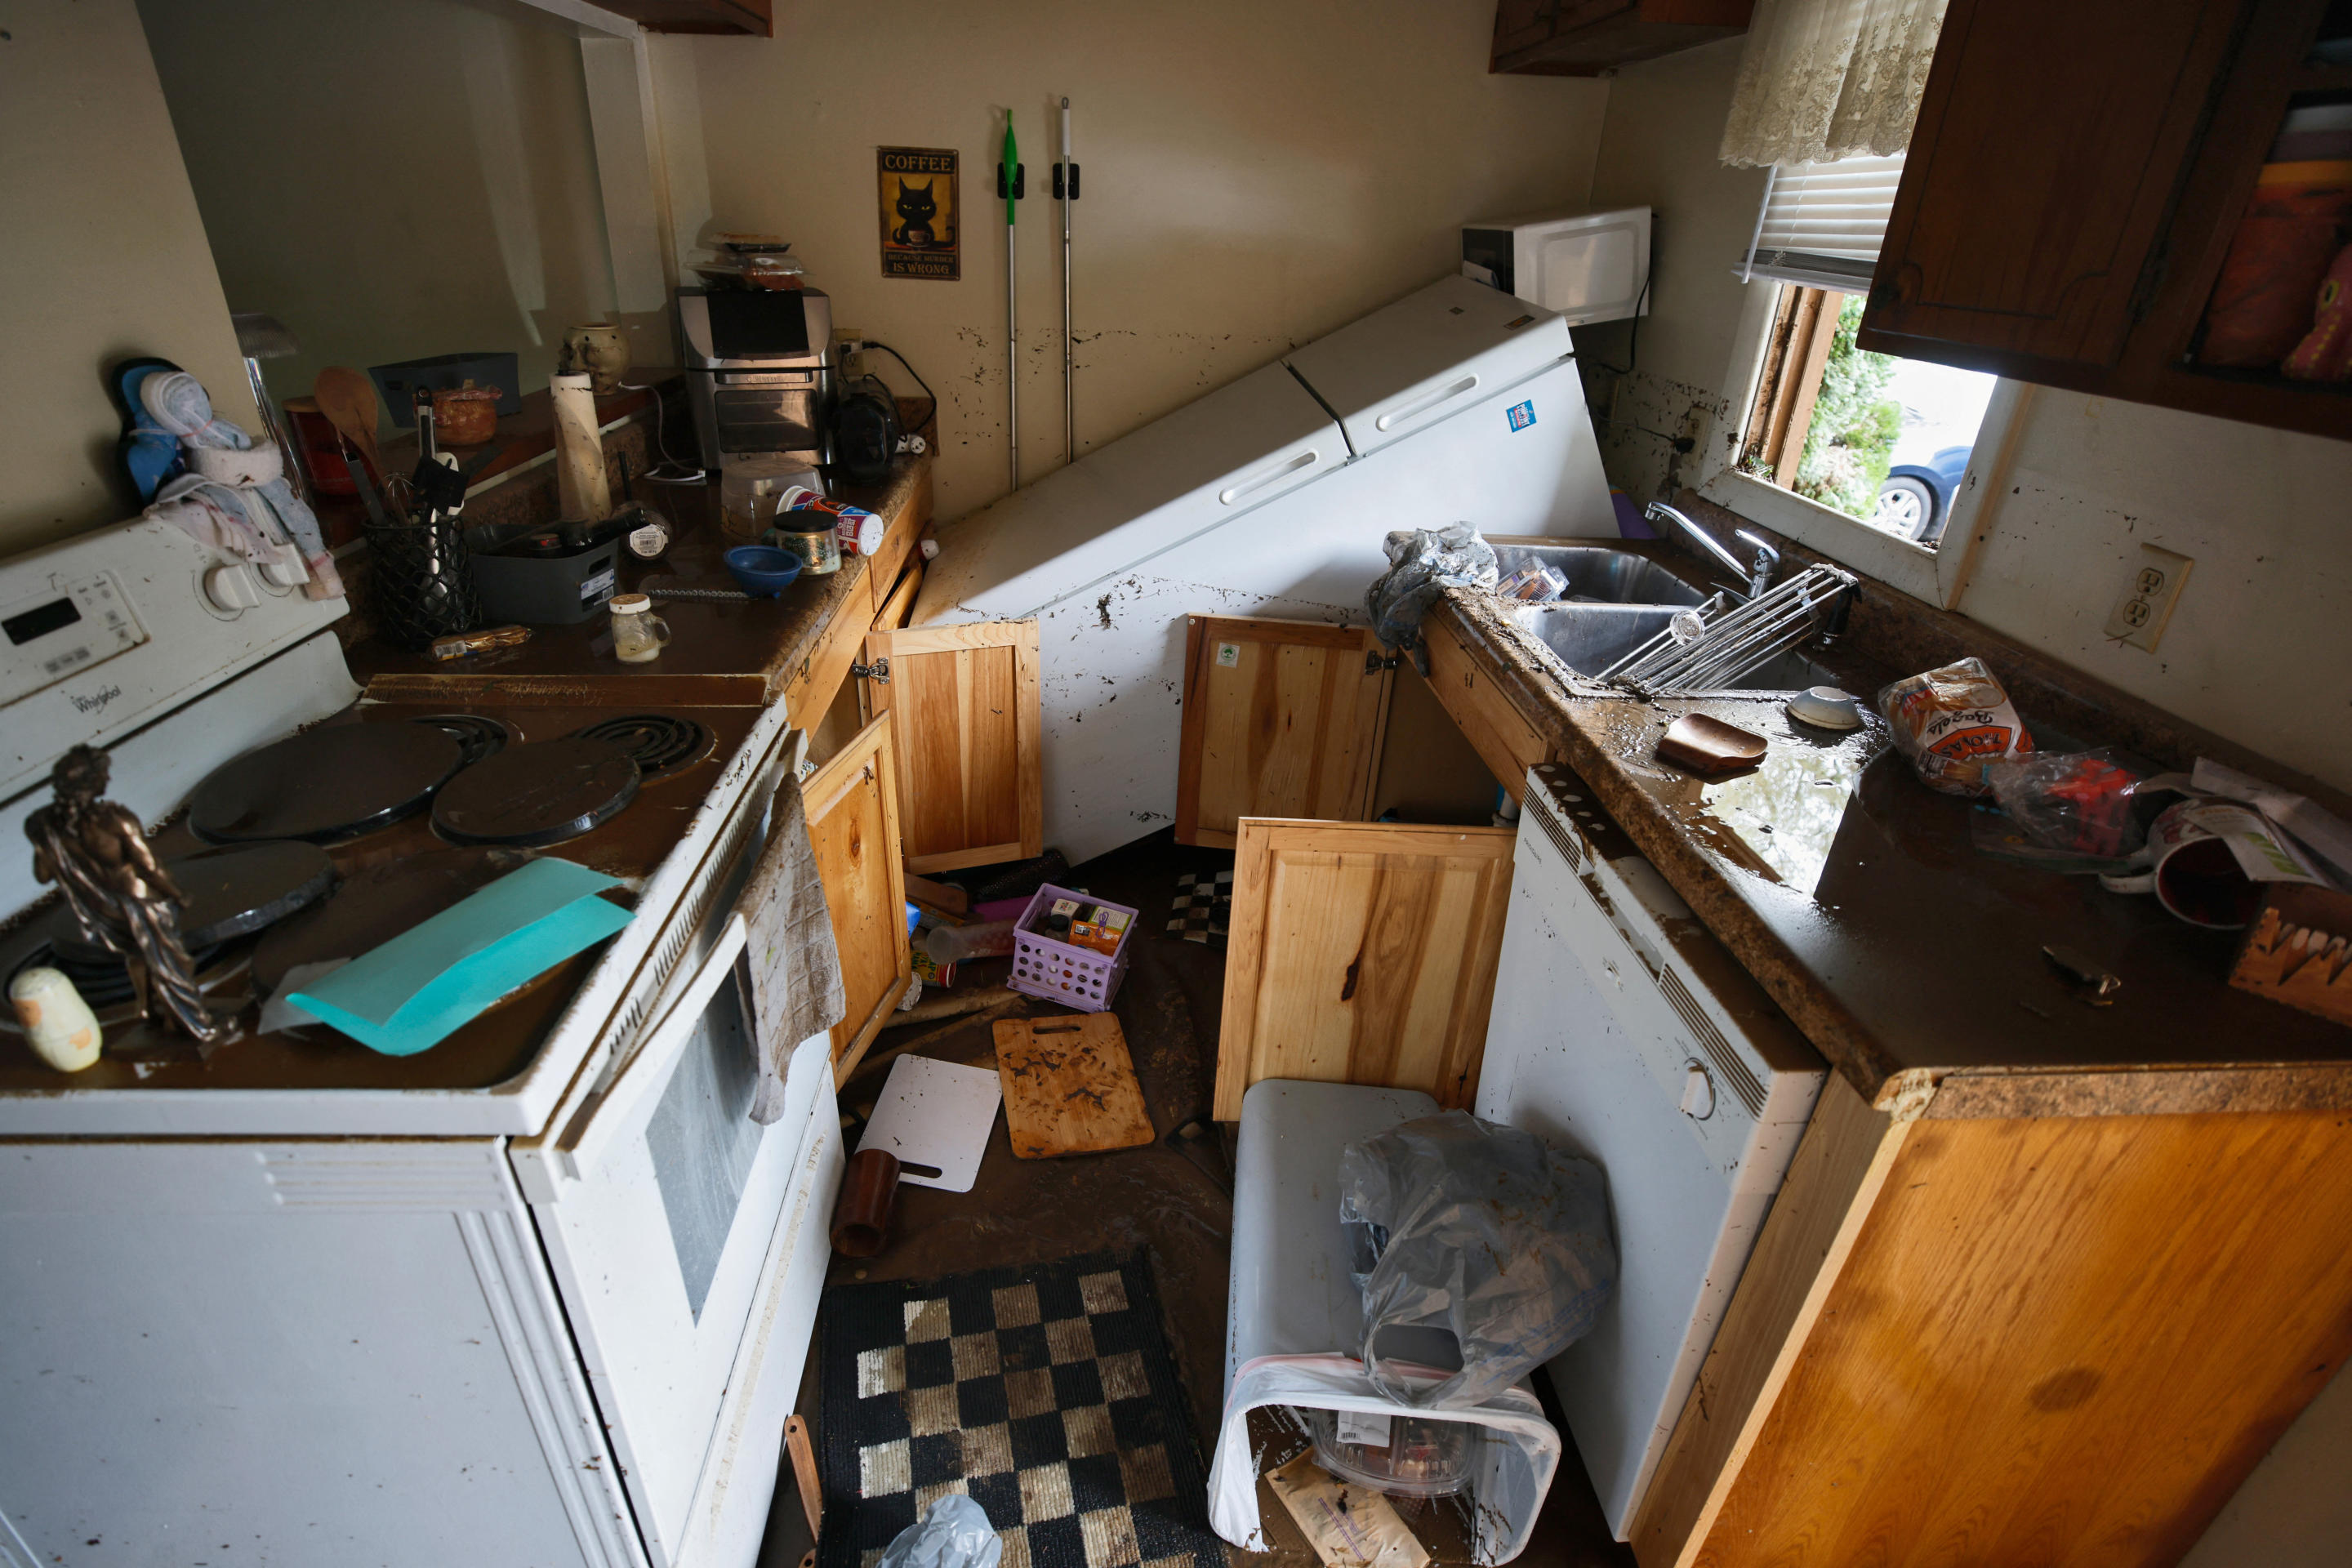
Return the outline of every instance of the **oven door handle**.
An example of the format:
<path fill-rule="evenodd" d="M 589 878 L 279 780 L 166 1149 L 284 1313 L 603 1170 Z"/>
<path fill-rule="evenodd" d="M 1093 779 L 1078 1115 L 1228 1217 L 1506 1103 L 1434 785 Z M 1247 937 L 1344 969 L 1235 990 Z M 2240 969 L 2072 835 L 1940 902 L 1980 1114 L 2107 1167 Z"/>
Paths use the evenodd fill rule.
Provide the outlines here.
<path fill-rule="evenodd" d="M 561 1142 L 558 1151 L 564 1174 L 575 1180 L 598 1164 L 607 1152 L 635 1132 L 647 1121 L 697 1026 L 721 984 L 729 981 L 748 942 L 748 924 L 740 910 L 730 913 L 709 953 L 672 1005 L 648 1030 L 643 1043 L 597 1098 L 582 1113 L 571 1133 Z"/>
<path fill-rule="evenodd" d="M 816 385 L 816 374 L 812 372 L 743 373 L 719 372 L 714 374 L 714 384 L 719 388 L 774 388 L 803 389 Z"/>

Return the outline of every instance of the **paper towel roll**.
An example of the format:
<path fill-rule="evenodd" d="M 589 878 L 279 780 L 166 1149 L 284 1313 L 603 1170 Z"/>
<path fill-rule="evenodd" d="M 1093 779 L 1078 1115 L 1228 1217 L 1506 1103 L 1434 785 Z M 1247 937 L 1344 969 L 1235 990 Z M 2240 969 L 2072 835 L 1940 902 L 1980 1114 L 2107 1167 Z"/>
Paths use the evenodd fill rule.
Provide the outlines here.
<path fill-rule="evenodd" d="M 562 521 L 599 521 L 612 514 L 612 505 L 590 375 L 580 374 L 553 375 L 550 381 L 554 426 L 555 451 L 561 516 Z"/>

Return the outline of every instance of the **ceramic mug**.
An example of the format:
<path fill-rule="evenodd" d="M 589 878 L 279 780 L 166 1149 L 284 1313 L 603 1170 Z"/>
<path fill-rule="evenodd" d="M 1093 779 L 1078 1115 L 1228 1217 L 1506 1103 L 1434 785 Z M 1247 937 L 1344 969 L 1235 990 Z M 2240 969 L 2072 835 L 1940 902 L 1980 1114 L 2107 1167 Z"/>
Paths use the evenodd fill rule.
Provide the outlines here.
<path fill-rule="evenodd" d="M 2242 930 L 2254 917 L 2263 887 L 2242 865 L 2241 847 L 2294 880 L 2308 880 L 2294 855 L 2280 844 L 2277 833 L 2258 810 L 2232 801 L 2194 797 L 2168 807 L 2150 826 L 2146 847 L 2134 857 L 2150 866 L 2146 872 L 2099 878 L 2107 890 L 2123 893 L 2153 893 L 2163 908 L 2180 920 L 2210 930 Z"/>

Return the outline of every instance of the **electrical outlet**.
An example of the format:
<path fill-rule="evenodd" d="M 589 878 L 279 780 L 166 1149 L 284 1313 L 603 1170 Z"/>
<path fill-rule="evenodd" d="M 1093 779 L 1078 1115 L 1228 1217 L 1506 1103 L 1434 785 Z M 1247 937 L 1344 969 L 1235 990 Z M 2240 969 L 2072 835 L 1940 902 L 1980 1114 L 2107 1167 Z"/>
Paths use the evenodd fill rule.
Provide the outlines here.
<path fill-rule="evenodd" d="M 2104 635 L 2151 652 L 2155 650 L 2171 616 L 2193 562 L 2191 558 L 2149 544 L 2142 544 L 2130 575 L 2106 621 Z"/>

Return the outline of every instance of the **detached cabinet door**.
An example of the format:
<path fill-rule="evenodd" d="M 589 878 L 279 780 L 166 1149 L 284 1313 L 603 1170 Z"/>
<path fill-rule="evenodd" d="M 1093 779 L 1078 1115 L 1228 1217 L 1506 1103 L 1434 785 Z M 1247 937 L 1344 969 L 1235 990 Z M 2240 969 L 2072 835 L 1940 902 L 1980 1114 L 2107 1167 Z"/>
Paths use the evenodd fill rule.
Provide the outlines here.
<path fill-rule="evenodd" d="M 887 718 L 875 721 L 814 773 L 802 787 L 809 832 L 840 955 L 847 1007 L 832 1034 L 836 1084 L 847 1075 L 894 1011 L 913 973 L 908 940 L 896 758 L 890 723 Z"/>
<path fill-rule="evenodd" d="M 893 730 L 906 868 L 924 874 L 1038 857 L 1043 851 L 1039 636 L 1034 620 L 876 630 L 866 637 L 860 697 L 868 716 L 887 719 Z"/>
<path fill-rule="evenodd" d="M 1231 847 L 1242 816 L 1269 816 L 1360 820 L 1370 816 L 1393 675 L 1383 660 L 1366 667 L 1379 647 L 1370 630 L 1310 623 L 1194 616 L 1189 618 L 1175 837 L 1180 843 Z"/>
<path fill-rule="evenodd" d="M 2166 263 L 2165 230 L 2216 84 L 2228 68 L 2242 3 L 2200 0 L 1950 0 L 1861 329 L 1862 347 L 2079 386 L 2094 386 L 2098 370 L 2116 365 Z"/>
<path fill-rule="evenodd" d="M 1286 821 L 1249 818 L 1240 823 L 1215 1094 L 1215 1119 L 1237 1121 L 1245 1090 L 1260 1079 L 1293 1079 L 1422 1089 L 1450 1110 L 1475 1103 L 1509 889 L 1515 833 L 1504 828 Z"/>

